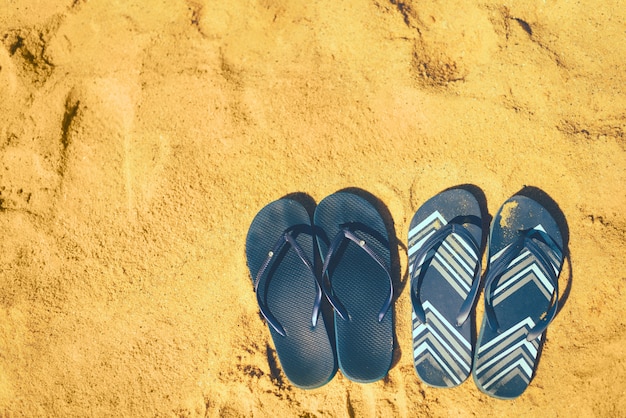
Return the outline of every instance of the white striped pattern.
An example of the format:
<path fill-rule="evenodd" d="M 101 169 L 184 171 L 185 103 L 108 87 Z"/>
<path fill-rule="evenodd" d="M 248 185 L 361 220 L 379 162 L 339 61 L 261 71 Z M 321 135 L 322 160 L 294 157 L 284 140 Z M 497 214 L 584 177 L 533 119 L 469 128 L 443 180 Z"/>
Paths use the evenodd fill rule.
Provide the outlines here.
<path fill-rule="evenodd" d="M 518 375 L 526 384 L 530 383 L 539 347 L 539 339 L 529 341 L 525 340 L 529 330 L 535 326 L 535 322 L 530 318 L 525 318 L 505 332 L 499 335 L 488 343 L 480 346 L 477 357 L 474 373 L 476 377 L 481 383 L 484 389 L 488 390 L 496 383 L 505 383 Z"/>
<path fill-rule="evenodd" d="M 431 367 L 444 371 L 447 378 L 451 380 L 451 386 L 459 385 L 470 373 L 472 350 L 470 343 L 458 332 L 454 326 L 441 315 L 430 303 L 426 302 L 424 306 L 427 320 L 426 324 L 420 323 L 413 312 L 413 349 L 414 363 L 417 368 L 424 362 L 430 362 Z"/>
<path fill-rule="evenodd" d="M 498 286 L 493 293 L 493 305 L 497 306 L 505 300 L 514 292 L 527 284 L 534 283 L 547 300 L 551 300 L 554 290 L 554 286 L 541 266 L 528 250 L 524 250 L 507 266 L 507 273 L 503 274 L 499 281 Z M 557 260 L 557 255 L 550 253 L 549 259 L 556 274 L 559 272 L 560 264 Z M 491 263 L 498 259 L 501 255 L 510 245 L 509 245 L 491 257 L 490 262 Z M 544 231 L 543 226 L 539 225 L 533 229 Z"/>
<path fill-rule="evenodd" d="M 478 256 L 469 244 L 455 234 L 452 234 L 447 237 L 439 248 L 430 265 L 431 268 L 435 268 L 446 280 L 449 284 L 459 295 L 462 299 L 466 299 L 473 281 L 473 275 Z M 409 274 L 413 275 L 413 270 L 416 264 L 420 267 L 424 260 L 415 260 L 414 256 L 424 243 L 434 232 L 447 224 L 444 218 L 436 211 L 428 217 L 409 232 L 409 247 L 408 251 L 409 261 Z"/>
<path fill-rule="evenodd" d="M 474 374 L 485 390 L 497 390 L 497 386 L 505 385 L 516 378 L 520 378 L 526 385 L 530 382 L 535 367 L 542 335 L 532 341 L 527 340 L 528 333 L 536 324 L 529 316 L 488 342 L 480 345 L 476 358 Z M 493 294 L 493 307 L 497 306 L 505 301 L 518 290 L 525 286 L 535 286 L 548 301 L 552 300 L 552 295 L 555 289 L 547 274 L 536 259 L 528 250 L 524 250 L 508 265 L 506 273 L 502 275 Z M 560 267 L 559 254 L 554 254 L 549 250 L 548 258 L 557 275 Z M 490 263 L 498 259 L 508 247 L 491 256 Z M 535 229 L 546 232 L 539 224 Z"/>
<path fill-rule="evenodd" d="M 411 257 L 423 244 L 436 230 L 447 224 L 447 222 L 443 216 L 437 211 L 435 211 L 425 219 L 409 231 L 408 235 L 409 239 L 409 243 L 408 256 Z M 410 242 L 416 238 L 417 242 Z"/>
<path fill-rule="evenodd" d="M 429 300 L 423 298 L 428 296 L 422 296 L 423 307 L 426 314 L 427 323 L 421 323 L 413 311 L 413 353 L 416 370 L 424 367 L 442 371 L 443 384 L 449 386 L 457 386 L 469 376 L 472 358 L 472 349 L 469 338 L 461 334 L 456 327 L 438 311 Z M 455 234 L 447 236 L 430 263 L 429 268 L 435 269 L 463 301 L 467 298 L 473 279 L 473 275 L 478 256 L 469 244 Z M 447 223 L 441 214 L 437 210 L 409 231 L 409 272 L 412 276 L 414 268 L 421 269 L 424 257 L 419 260 L 415 258 L 416 253 L 430 236 Z"/>

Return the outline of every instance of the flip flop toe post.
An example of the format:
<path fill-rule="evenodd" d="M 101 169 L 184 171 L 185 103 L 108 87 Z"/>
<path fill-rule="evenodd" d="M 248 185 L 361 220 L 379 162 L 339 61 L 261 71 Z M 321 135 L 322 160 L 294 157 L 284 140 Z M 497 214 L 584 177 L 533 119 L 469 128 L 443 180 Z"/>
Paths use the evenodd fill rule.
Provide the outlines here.
<path fill-rule="evenodd" d="M 310 389 L 324 385 L 332 378 L 337 368 L 334 352 L 320 309 L 322 301 L 322 291 L 313 266 L 315 246 L 313 230 L 309 215 L 302 205 L 292 199 L 281 199 L 266 206 L 255 217 L 249 229 L 246 242 L 246 257 L 261 312 L 268 324 L 282 370 L 290 381 L 299 388 Z"/>

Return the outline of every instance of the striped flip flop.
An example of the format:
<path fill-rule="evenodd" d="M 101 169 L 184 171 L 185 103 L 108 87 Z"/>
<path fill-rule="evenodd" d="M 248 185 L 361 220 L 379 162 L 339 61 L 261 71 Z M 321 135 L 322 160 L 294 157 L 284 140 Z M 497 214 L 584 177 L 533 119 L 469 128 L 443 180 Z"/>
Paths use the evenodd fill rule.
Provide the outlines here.
<path fill-rule="evenodd" d="M 281 199 L 267 205 L 256 215 L 249 229 L 246 241 L 246 257 L 261 313 L 267 322 L 282 370 L 290 381 L 299 388 L 310 389 L 320 387 L 332 379 L 337 369 L 333 343 L 329 337 L 321 310 L 324 300 L 319 279 L 314 266 L 316 249 L 314 232 L 308 212 L 300 203 L 290 199 Z"/>
<path fill-rule="evenodd" d="M 512 399 L 521 395 L 528 386 L 535 372 L 546 329 L 556 314 L 558 305 L 558 278 L 563 262 L 563 239 L 556 221 L 541 204 L 525 196 L 516 195 L 505 202 L 493 220 L 490 231 L 487 269 L 484 288 L 485 312 L 476 348 L 473 372 L 475 383 L 481 391 L 499 399 Z"/>
<path fill-rule="evenodd" d="M 467 379 L 471 370 L 474 322 L 470 318 L 479 289 L 483 235 L 481 209 L 476 197 L 465 189 L 453 188 L 436 195 L 421 206 L 412 219 L 408 236 L 408 247 L 413 329 L 413 354 L 415 370 L 420 379 L 430 386 L 446 388 L 457 386 Z"/>

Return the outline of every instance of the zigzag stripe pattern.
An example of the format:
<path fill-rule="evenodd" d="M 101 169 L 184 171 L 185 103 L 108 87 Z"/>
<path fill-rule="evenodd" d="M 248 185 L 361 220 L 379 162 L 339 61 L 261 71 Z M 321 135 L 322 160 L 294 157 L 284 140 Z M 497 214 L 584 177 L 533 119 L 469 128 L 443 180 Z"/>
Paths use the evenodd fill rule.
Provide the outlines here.
<path fill-rule="evenodd" d="M 458 385 L 469 376 L 472 358 L 472 348 L 469 340 L 460 333 L 432 304 L 429 300 L 422 299 L 422 304 L 426 315 L 427 323 L 422 323 L 418 320 L 413 311 L 413 337 L 414 363 L 417 369 L 422 363 L 426 362 L 430 368 L 440 369 L 447 378 L 449 386 Z M 474 268 L 478 260 L 478 256 L 472 248 L 455 234 L 447 236 L 430 263 L 429 268 L 434 268 L 463 301 L 467 298 L 473 279 Z M 423 260 L 417 260 L 415 254 L 434 232 L 447 224 L 446 220 L 436 211 L 429 216 L 409 231 L 409 274 L 416 268 L 420 269 Z"/>
<path fill-rule="evenodd" d="M 520 288 L 529 284 L 534 284 L 544 296 L 547 300 L 551 300 L 554 290 L 554 286 L 548 278 L 547 273 L 528 250 L 523 250 L 520 255 L 511 262 L 507 268 L 507 272 L 503 274 L 498 283 L 498 287 L 493 291 L 493 305 L 496 306 L 503 302 L 513 293 Z M 545 247 L 551 264 L 556 274 L 558 274 L 559 268 L 559 255 Z M 493 263 L 508 247 L 508 246 L 503 249 L 491 257 L 490 263 Z M 542 226 L 538 225 L 534 229 L 544 230 Z"/>
<path fill-rule="evenodd" d="M 504 385 L 513 378 L 520 377 L 527 385 L 531 380 L 540 342 L 539 338 L 529 342 L 526 338 L 528 331 L 535 326 L 535 322 L 530 318 L 526 318 L 486 344 L 481 346 L 478 353 L 476 367 L 474 373 L 476 378 L 482 382 L 482 386 L 487 390 L 497 382 Z"/>
<path fill-rule="evenodd" d="M 472 248 L 463 240 L 452 234 L 446 238 L 429 266 L 435 268 L 448 283 L 459 295 L 463 300 L 468 296 L 473 279 L 473 271 L 476 264 L 478 256 Z M 436 211 L 428 217 L 409 232 L 409 248 L 408 252 L 409 260 L 409 273 L 412 274 L 415 267 L 416 263 L 420 263 L 420 268 L 422 260 L 415 260 L 415 252 L 419 250 L 426 240 L 437 230 L 447 223 L 445 219 Z"/>
<path fill-rule="evenodd" d="M 408 246 L 409 247 L 408 254 L 410 257 L 423 245 L 424 241 L 430 237 L 436 230 L 447 224 L 447 222 L 443 216 L 437 211 L 435 211 L 425 219 L 409 231 L 408 235 L 409 239 Z"/>
<path fill-rule="evenodd" d="M 419 321 L 413 312 L 413 349 L 414 363 L 417 367 L 423 362 L 429 362 L 431 367 L 442 370 L 451 380 L 452 385 L 457 385 L 467 378 L 470 372 L 472 351 L 470 343 L 428 302 L 423 304 L 426 314 L 427 322 L 424 324 Z"/>
<path fill-rule="evenodd" d="M 477 354 L 474 374 L 477 380 L 481 381 L 484 388 L 488 391 L 496 382 L 500 385 L 505 385 L 513 379 L 518 378 L 529 384 L 533 373 L 542 336 L 532 341 L 527 341 L 528 332 L 535 326 L 535 322 L 529 316 L 486 344 L 481 345 Z M 551 301 L 554 286 L 547 277 L 547 273 L 528 250 L 524 250 L 509 265 L 506 272 L 498 281 L 498 286 L 493 292 L 493 303 L 494 307 L 504 302 L 519 289 L 525 286 L 535 286 L 547 300 Z M 560 254 L 555 254 L 546 246 L 549 262 L 558 274 Z M 507 249 L 505 248 L 489 258 L 491 264 Z M 543 230 L 543 226 L 539 225 L 535 229 Z"/>

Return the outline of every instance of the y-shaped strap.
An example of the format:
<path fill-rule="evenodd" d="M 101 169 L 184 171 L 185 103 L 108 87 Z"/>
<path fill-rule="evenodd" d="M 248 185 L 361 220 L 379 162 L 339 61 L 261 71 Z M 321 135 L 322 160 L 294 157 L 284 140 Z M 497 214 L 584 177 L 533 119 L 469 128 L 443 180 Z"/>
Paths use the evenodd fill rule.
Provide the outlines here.
<path fill-rule="evenodd" d="M 328 270 L 332 259 L 343 240 L 346 239 L 355 243 L 369 255 L 385 272 L 389 281 L 389 295 L 378 315 L 378 321 L 381 322 L 389 309 L 393 299 L 393 284 L 390 272 L 382 258 L 363 240 L 356 235 L 346 226 L 337 233 L 327 251 L 324 261 L 322 275 L 323 278 L 322 283 L 323 290 L 329 301 L 335 310 L 342 319 L 348 320 L 349 315 L 345 308 L 341 303 L 334 295 L 331 288 L 330 275 Z"/>
<path fill-rule="evenodd" d="M 555 316 L 558 308 L 558 278 L 555 268 L 545 252 L 539 246 L 537 242 L 541 242 L 554 252 L 554 254 L 557 258 L 561 258 L 561 250 L 554 240 L 547 234 L 541 230 L 532 228 L 533 229 L 523 230 L 519 231 L 519 237 L 510 245 L 504 250 L 496 260 L 492 262 L 487 272 L 485 280 L 485 310 L 489 325 L 495 332 L 500 332 L 499 326 L 493 305 L 493 285 L 506 271 L 511 262 L 517 258 L 525 248 L 539 263 L 542 270 L 546 272 L 548 279 L 553 286 L 553 290 L 551 298 L 551 305 L 545 317 L 541 319 L 537 323 L 529 332 L 527 336 L 527 341 L 532 341 L 543 333 Z"/>
<path fill-rule="evenodd" d="M 308 259 L 304 251 L 292 235 L 289 229 L 279 238 L 259 270 L 254 281 L 254 289 L 256 293 L 259 306 L 262 314 L 272 328 L 282 336 L 286 336 L 285 330 L 271 313 L 258 292 L 258 287 L 262 277 L 268 269 L 273 259 L 282 249 L 285 244 L 289 244 L 295 251 L 298 256 L 301 260 L 311 272 L 315 280 L 317 291 L 312 314 L 312 326 L 316 327 L 322 299 L 322 292 L 320 284 L 316 275 L 312 264 Z"/>
<path fill-rule="evenodd" d="M 418 320 L 423 323 L 426 323 L 426 315 L 418 294 L 425 275 L 428 268 L 435 256 L 439 248 L 448 236 L 455 234 L 466 242 L 474 250 L 477 259 L 477 263 L 473 273 L 473 282 L 467 297 L 462 304 L 459 312 L 456 318 L 456 326 L 459 327 L 463 325 L 468 318 L 478 293 L 480 278 L 481 267 L 479 246 L 466 228 L 452 220 L 445 226 L 434 232 L 424 243 L 416 253 L 414 260 L 413 269 L 411 273 L 411 298 L 414 311 Z M 416 271 L 421 271 L 416 278 Z"/>

